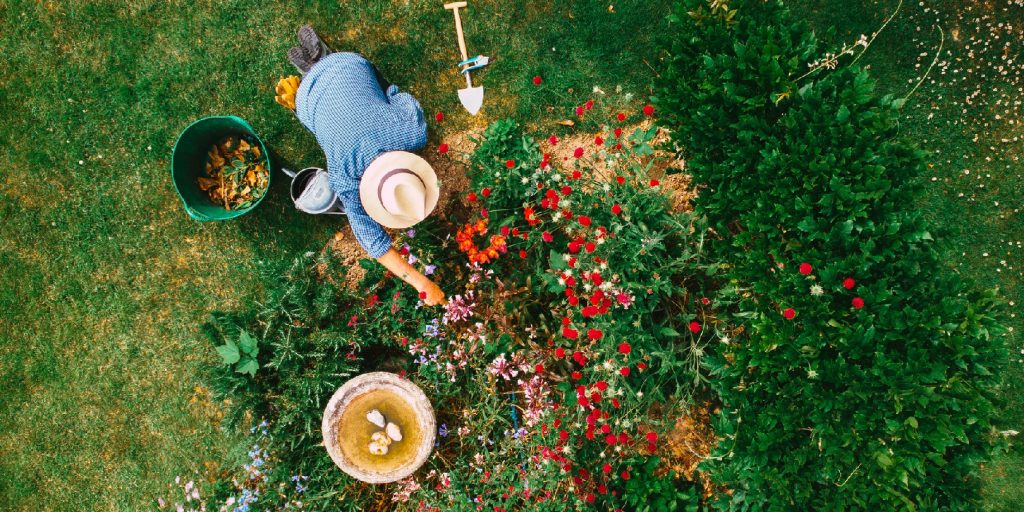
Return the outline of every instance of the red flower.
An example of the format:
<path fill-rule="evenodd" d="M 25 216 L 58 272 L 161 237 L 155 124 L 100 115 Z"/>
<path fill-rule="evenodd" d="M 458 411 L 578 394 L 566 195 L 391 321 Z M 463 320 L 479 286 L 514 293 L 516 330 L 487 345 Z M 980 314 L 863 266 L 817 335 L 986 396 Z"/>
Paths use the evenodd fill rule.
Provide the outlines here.
<path fill-rule="evenodd" d="M 812 270 L 812 266 L 808 263 L 804 262 L 799 265 L 799 270 L 800 274 L 804 275 L 808 275 L 811 274 Z"/>
<path fill-rule="evenodd" d="M 596 249 L 596 244 L 593 242 L 587 242 L 584 248 L 585 249 L 587 253 L 593 253 Z"/>
<path fill-rule="evenodd" d="M 582 174 L 581 171 L 577 170 L 574 170 L 571 175 L 572 179 L 577 179 L 581 178 Z"/>
<path fill-rule="evenodd" d="M 505 166 L 510 169 L 512 169 L 515 165 L 515 161 L 510 159 L 505 162 Z"/>
<path fill-rule="evenodd" d="M 701 330 L 701 324 L 695 321 L 694 321 L 689 324 L 689 330 L 693 333 L 699 333 Z"/>
<path fill-rule="evenodd" d="M 630 374 L 630 368 L 628 367 L 622 367 L 620 370 L 620 374 L 624 377 L 628 377 Z"/>
<path fill-rule="evenodd" d="M 555 354 L 556 358 L 561 359 L 565 357 L 565 349 L 561 347 L 560 347 L 555 350 Z"/>
<path fill-rule="evenodd" d="M 593 108 L 594 104 L 593 100 L 588 100 L 585 104 L 585 106 L 586 110 L 590 110 Z"/>
<path fill-rule="evenodd" d="M 419 292 L 419 298 L 422 300 L 426 299 L 427 295 L 425 291 Z"/>
<path fill-rule="evenodd" d="M 488 197 L 489 196 L 491 192 L 489 188 L 482 188 L 481 193 L 484 197 Z M 503 227 L 504 231 L 503 230 L 503 235 L 507 236 L 507 227 Z"/>
<path fill-rule="evenodd" d="M 855 283 L 854 279 L 848 277 L 844 279 L 843 284 L 844 288 L 848 289 L 849 290 L 854 288 L 855 287 Z"/>
<path fill-rule="evenodd" d="M 622 134 L 622 128 L 615 128 L 614 132 L 614 136 L 617 138 L 620 138 Z"/>
<path fill-rule="evenodd" d="M 471 202 L 475 201 L 479 198 L 475 192 L 471 192 L 465 197 Z"/>
<path fill-rule="evenodd" d="M 790 320 L 794 318 L 796 313 L 794 309 L 792 308 L 788 308 L 783 311 L 783 315 L 786 319 Z"/>
<path fill-rule="evenodd" d="M 710 300 L 708 298 L 704 297 L 700 299 L 701 304 L 706 305 L 710 304 Z"/>
<path fill-rule="evenodd" d="M 600 136 L 596 136 L 594 143 L 599 146 L 603 144 L 604 142 L 604 141 Z"/>
<path fill-rule="evenodd" d="M 647 365 L 645 363 L 641 362 L 637 364 L 637 368 L 641 371 L 645 370 L 647 367 Z"/>
<path fill-rule="evenodd" d="M 435 115 L 435 120 L 440 123 L 441 122 L 443 121 L 444 117 L 444 116 L 443 112 L 437 112 Z"/>
<path fill-rule="evenodd" d="M 541 85 L 542 81 L 542 78 L 539 76 L 534 76 L 532 80 L 533 84 L 536 86 L 537 86 Z"/>
<path fill-rule="evenodd" d="M 628 342 L 624 342 L 619 345 L 619 352 L 623 354 L 629 354 L 631 351 L 631 346 Z"/>
<path fill-rule="evenodd" d="M 542 239 L 546 242 L 551 242 L 553 241 L 553 237 L 551 233 L 546 231 L 542 233 Z"/>
<path fill-rule="evenodd" d="M 527 257 L 527 252 L 524 250 L 520 250 L 519 252 L 519 256 L 524 259 Z"/>
<path fill-rule="evenodd" d="M 602 380 L 603 381 L 597 381 L 596 386 L 600 391 L 604 391 L 607 390 L 608 386 L 607 382 Z"/>
<path fill-rule="evenodd" d="M 629 472 L 624 470 L 620 475 L 623 480 L 629 480 L 630 478 L 630 474 Z"/>
<path fill-rule="evenodd" d="M 643 107 L 643 113 L 648 116 L 652 116 L 654 114 L 654 110 L 653 106 L 649 105 L 647 105 Z"/>
<path fill-rule="evenodd" d="M 579 147 L 574 150 L 574 157 L 576 158 L 580 158 L 583 156 L 584 152 L 583 148 Z"/>
<path fill-rule="evenodd" d="M 567 431 L 563 430 L 560 430 L 559 435 L 560 440 L 565 441 L 569 439 L 569 435 Z"/>
<path fill-rule="evenodd" d="M 538 363 L 539 364 L 536 364 L 534 369 L 536 373 L 543 373 L 544 371 L 544 367 L 543 365 Z"/>
<path fill-rule="evenodd" d="M 576 106 L 575 112 L 577 116 L 583 116 L 584 110 L 582 106 L 578 106 L 577 108 Z"/>
<path fill-rule="evenodd" d="M 625 121 L 626 117 L 627 116 L 623 113 L 619 113 L 617 116 L 618 121 Z"/>
<path fill-rule="evenodd" d="M 590 504 L 594 503 L 595 499 L 595 495 L 592 493 L 588 493 L 585 498 L 585 501 L 589 504 Z"/>
<path fill-rule="evenodd" d="M 438 152 L 443 154 L 448 152 L 449 150 L 449 145 L 445 143 L 441 143 L 438 148 Z"/>
<path fill-rule="evenodd" d="M 571 377 L 574 380 L 579 380 L 583 377 L 582 376 L 581 372 L 577 371 L 573 371 L 575 372 L 572 372 Z"/>
<path fill-rule="evenodd" d="M 621 214 L 622 210 L 621 206 L 618 204 L 614 204 L 611 209 L 612 213 L 616 215 L 617 215 Z"/>
<path fill-rule="evenodd" d="M 592 222 L 590 218 L 586 216 L 580 216 L 579 218 L 578 216 L 578 221 L 581 225 L 585 227 L 589 227 L 590 226 Z"/>
<path fill-rule="evenodd" d="M 553 145 L 558 144 L 556 143 L 560 140 L 554 135 L 551 135 L 548 140 L 549 144 Z"/>
<path fill-rule="evenodd" d="M 589 329 L 588 332 L 588 338 L 595 341 L 601 339 L 603 336 L 603 332 L 597 329 Z"/>
<path fill-rule="evenodd" d="M 605 437 L 606 444 L 611 445 L 615 445 L 617 441 L 617 437 L 613 434 L 610 434 Z"/>
<path fill-rule="evenodd" d="M 567 196 L 571 194 L 573 189 L 569 186 L 563 186 L 561 189 L 561 193 L 563 196 Z"/>
<path fill-rule="evenodd" d="M 563 327 L 562 332 L 563 336 L 570 339 L 578 339 L 578 331 L 568 327 Z"/>
<path fill-rule="evenodd" d="M 649 443 L 656 443 L 658 439 L 658 437 L 657 433 L 652 431 L 646 434 L 646 438 Z"/>
<path fill-rule="evenodd" d="M 612 471 L 612 467 L 610 464 L 606 463 L 602 466 L 602 469 L 603 473 L 607 474 L 611 472 Z"/>
<path fill-rule="evenodd" d="M 852 306 L 856 309 L 860 309 L 864 306 L 864 302 L 862 298 L 858 297 L 856 297 L 852 299 Z"/>
<path fill-rule="evenodd" d="M 617 175 L 616 180 L 619 185 L 623 185 L 625 182 L 625 178 L 622 176 L 618 176 Z"/>
<path fill-rule="evenodd" d="M 652 179 L 651 181 L 650 179 L 650 186 L 652 187 L 656 187 L 660 185 L 660 181 L 656 179 Z"/>

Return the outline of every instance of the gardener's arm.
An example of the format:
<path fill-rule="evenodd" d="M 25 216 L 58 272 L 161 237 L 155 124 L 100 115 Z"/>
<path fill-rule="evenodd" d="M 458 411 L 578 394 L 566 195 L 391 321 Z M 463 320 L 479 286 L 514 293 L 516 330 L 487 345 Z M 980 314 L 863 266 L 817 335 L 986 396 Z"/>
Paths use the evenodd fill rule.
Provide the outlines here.
<path fill-rule="evenodd" d="M 379 224 L 366 213 L 359 198 L 359 190 L 351 190 L 338 194 L 344 205 L 349 222 L 356 240 L 360 244 L 370 257 L 375 259 L 391 272 L 416 289 L 418 293 L 426 293 L 424 301 L 427 305 L 445 304 L 446 300 L 444 294 L 438 286 L 414 268 L 392 248 L 392 239 Z"/>
<path fill-rule="evenodd" d="M 395 249 L 391 248 L 376 260 L 391 272 L 413 287 L 420 293 L 426 295 L 423 299 L 427 305 L 443 305 L 446 301 L 444 293 L 439 286 L 414 268 Z"/>

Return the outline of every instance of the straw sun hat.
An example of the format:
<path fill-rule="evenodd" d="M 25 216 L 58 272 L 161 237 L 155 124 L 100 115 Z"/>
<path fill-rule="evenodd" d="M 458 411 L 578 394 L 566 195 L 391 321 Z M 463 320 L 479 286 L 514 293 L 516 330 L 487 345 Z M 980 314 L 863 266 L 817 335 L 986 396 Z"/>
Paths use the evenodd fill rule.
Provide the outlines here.
<path fill-rule="evenodd" d="M 410 227 L 426 218 L 436 206 L 438 200 L 439 188 L 436 175 L 429 163 L 417 155 L 402 151 L 391 151 L 382 154 L 372 161 L 362 176 L 360 183 L 360 199 L 365 210 L 370 217 L 385 227 L 398 229 Z"/>

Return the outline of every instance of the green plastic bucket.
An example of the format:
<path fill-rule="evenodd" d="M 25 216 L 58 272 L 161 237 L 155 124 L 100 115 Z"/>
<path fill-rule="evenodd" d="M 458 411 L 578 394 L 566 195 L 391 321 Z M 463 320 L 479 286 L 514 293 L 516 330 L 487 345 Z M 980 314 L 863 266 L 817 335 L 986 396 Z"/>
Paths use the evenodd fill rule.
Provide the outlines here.
<path fill-rule="evenodd" d="M 245 137 L 259 146 L 264 163 L 268 171 L 268 192 L 273 174 L 270 156 L 263 142 L 247 122 L 237 116 L 214 116 L 200 119 L 192 123 L 179 135 L 172 152 L 171 170 L 172 180 L 186 212 L 193 218 L 200 221 L 215 220 L 228 220 L 247 213 L 260 204 L 266 195 L 257 199 L 252 205 L 244 209 L 228 210 L 210 200 L 206 192 L 200 190 L 197 180 L 204 169 L 209 149 L 215 144 L 229 136 Z"/>

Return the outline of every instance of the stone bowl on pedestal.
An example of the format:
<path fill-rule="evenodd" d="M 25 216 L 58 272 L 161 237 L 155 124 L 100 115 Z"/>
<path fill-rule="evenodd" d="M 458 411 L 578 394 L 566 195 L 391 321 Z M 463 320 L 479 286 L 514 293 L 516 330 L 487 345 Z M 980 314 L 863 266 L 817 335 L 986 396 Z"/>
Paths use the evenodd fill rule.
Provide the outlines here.
<path fill-rule="evenodd" d="M 424 464 L 434 448 L 436 425 L 433 408 L 422 390 L 411 382 L 392 373 L 374 372 L 360 375 L 346 382 L 334 393 L 325 409 L 322 424 L 322 430 L 324 445 L 335 464 L 349 475 L 361 481 L 374 484 L 392 482 L 408 477 Z M 374 410 L 379 411 L 389 422 L 400 426 L 402 440 L 392 442 L 384 455 L 373 455 L 368 448 L 372 436 L 383 429 L 366 418 Z"/>

